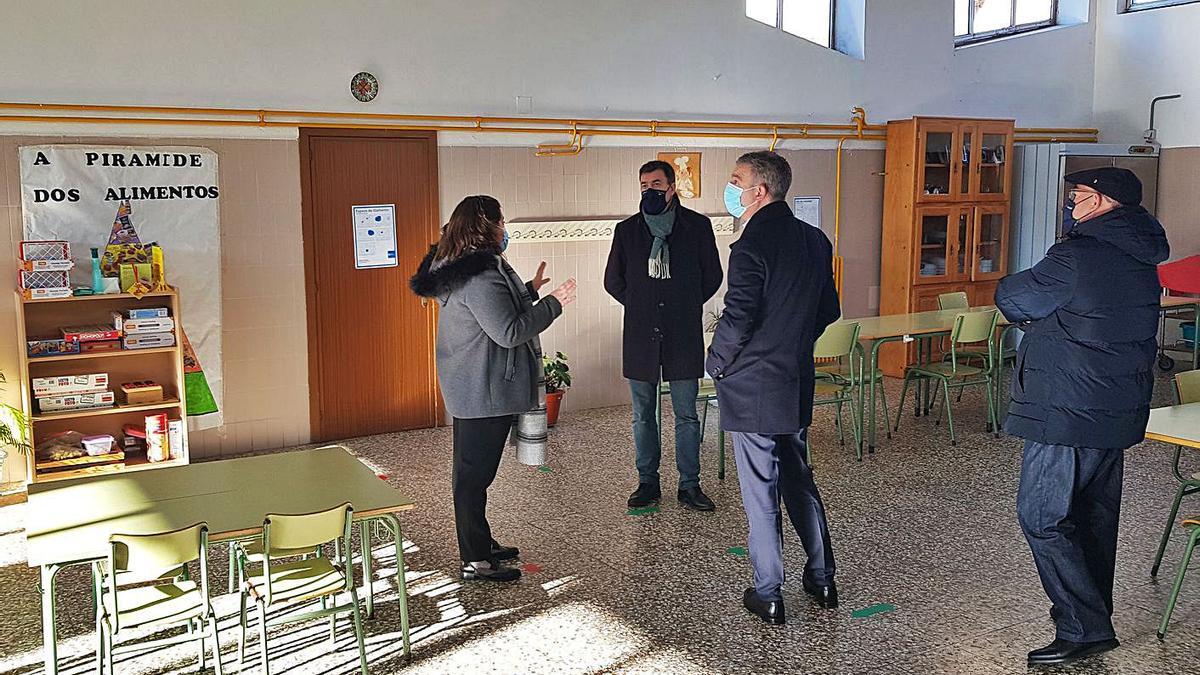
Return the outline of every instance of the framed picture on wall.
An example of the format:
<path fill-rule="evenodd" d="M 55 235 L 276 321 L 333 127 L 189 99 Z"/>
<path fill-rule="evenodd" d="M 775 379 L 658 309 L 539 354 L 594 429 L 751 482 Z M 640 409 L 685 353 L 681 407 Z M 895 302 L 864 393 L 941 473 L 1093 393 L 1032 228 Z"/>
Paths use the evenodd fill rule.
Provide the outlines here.
<path fill-rule="evenodd" d="M 697 152 L 691 153 L 673 153 L 661 152 L 657 154 L 659 160 L 667 162 L 673 166 L 676 174 L 676 191 L 681 199 L 692 199 L 701 197 L 701 153 Z"/>

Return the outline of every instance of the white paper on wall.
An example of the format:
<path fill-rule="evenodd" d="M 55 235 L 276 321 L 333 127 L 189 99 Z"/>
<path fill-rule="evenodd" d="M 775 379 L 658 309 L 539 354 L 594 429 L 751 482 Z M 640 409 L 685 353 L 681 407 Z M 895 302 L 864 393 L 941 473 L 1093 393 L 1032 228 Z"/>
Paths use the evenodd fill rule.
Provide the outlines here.
<path fill-rule="evenodd" d="M 200 147 L 46 145 L 20 147 L 20 161 L 24 238 L 69 240 L 76 264 L 72 279 L 78 284 L 91 286 L 91 247 L 104 251 L 121 201 L 128 199 L 132 207 L 131 221 L 142 243 L 156 242 L 162 247 L 167 281 L 179 289 L 183 326 L 202 366 L 218 412 L 190 417 L 189 426 L 193 431 L 222 425 L 223 387 L 218 158 L 214 151 Z"/>

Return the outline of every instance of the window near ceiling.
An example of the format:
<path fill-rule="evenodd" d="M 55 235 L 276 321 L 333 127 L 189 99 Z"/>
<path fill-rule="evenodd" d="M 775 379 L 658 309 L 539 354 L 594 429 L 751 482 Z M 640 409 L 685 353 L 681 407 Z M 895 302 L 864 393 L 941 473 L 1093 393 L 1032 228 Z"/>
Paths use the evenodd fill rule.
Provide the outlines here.
<path fill-rule="evenodd" d="M 1058 0 L 955 0 L 955 45 L 969 44 L 1048 27 L 1056 24 L 1058 9 Z M 1138 0 L 1124 0 L 1131 2 Z"/>
<path fill-rule="evenodd" d="M 1124 7 L 1122 11 L 1127 12 L 1186 4 L 1197 2 L 1200 0 L 1123 0 Z"/>
<path fill-rule="evenodd" d="M 827 48 L 832 48 L 834 43 L 834 16 L 835 0 L 746 0 L 746 16 L 760 22 Z"/>

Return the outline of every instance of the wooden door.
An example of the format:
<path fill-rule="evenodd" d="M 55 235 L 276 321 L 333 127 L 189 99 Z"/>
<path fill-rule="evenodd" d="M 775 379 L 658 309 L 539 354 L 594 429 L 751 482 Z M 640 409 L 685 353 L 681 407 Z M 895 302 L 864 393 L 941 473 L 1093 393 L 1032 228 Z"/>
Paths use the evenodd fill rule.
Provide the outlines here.
<path fill-rule="evenodd" d="M 436 426 L 442 418 L 434 366 L 434 306 L 422 302 L 408 289 L 408 280 L 439 232 L 436 133 L 373 130 L 301 129 L 300 140 L 304 235 L 309 337 L 309 370 L 312 437 L 321 441 Z M 358 269 L 352 214 L 354 206 L 395 205 L 395 266 Z"/>

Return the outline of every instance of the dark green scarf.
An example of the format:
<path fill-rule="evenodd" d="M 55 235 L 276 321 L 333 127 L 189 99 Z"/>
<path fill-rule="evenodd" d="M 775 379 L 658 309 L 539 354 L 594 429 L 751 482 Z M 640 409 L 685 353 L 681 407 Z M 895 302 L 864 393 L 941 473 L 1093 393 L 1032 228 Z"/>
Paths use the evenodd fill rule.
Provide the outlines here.
<path fill-rule="evenodd" d="M 670 258 L 669 249 L 666 238 L 671 235 L 676 218 L 676 209 L 673 202 L 665 211 L 656 215 L 641 213 L 654 239 L 650 251 L 648 273 L 651 278 L 670 279 Z"/>

